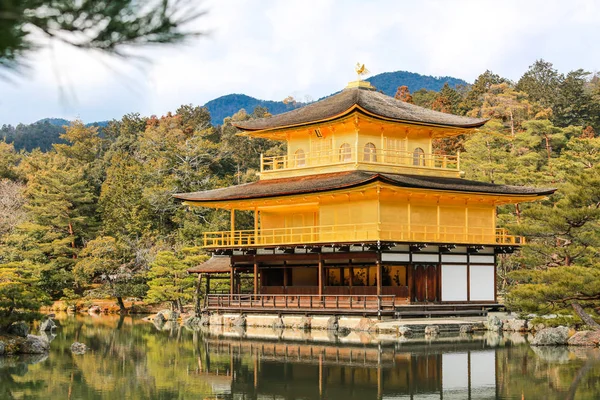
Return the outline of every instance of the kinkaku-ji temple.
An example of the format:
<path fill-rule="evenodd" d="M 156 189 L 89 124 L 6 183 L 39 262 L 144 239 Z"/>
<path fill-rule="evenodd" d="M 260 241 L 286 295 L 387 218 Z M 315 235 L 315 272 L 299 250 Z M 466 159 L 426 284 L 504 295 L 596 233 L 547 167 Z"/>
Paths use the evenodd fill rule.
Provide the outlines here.
<path fill-rule="evenodd" d="M 188 206 L 229 210 L 231 218 L 230 230 L 204 233 L 203 247 L 213 255 L 207 262 L 189 270 L 206 278 L 205 311 L 360 314 L 364 315 L 457 314 L 475 309 L 483 313 L 497 306 L 496 279 L 496 258 L 498 254 L 510 253 L 526 240 L 497 227 L 497 206 L 534 201 L 553 193 L 554 189 L 541 189 L 493 184 L 464 179 L 459 155 L 434 154 L 433 140 L 473 133 L 487 120 L 442 113 L 404 102 L 380 93 L 366 81 L 357 80 L 337 94 L 283 114 L 236 123 L 242 135 L 287 142 L 287 155 L 272 157 L 260 156 L 260 179 L 255 182 L 213 190 L 174 195 Z M 230 279 L 230 294 L 210 293 L 210 278 Z M 253 213 L 253 229 L 237 229 L 236 212 Z"/>

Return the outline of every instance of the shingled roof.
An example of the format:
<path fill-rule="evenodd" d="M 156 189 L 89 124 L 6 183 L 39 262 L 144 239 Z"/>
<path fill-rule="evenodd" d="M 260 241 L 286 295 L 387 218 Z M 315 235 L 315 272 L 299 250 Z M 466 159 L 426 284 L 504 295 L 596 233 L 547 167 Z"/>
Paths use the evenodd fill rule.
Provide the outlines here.
<path fill-rule="evenodd" d="M 242 200 L 313 193 L 356 187 L 377 181 L 385 182 L 398 187 L 421 189 L 501 195 L 512 195 L 535 196 L 552 194 L 556 189 L 549 188 L 543 189 L 528 187 L 501 185 L 455 178 L 416 175 L 394 174 L 360 171 L 349 171 L 345 172 L 330 173 L 289 178 L 262 180 L 247 184 L 200 192 L 176 194 L 173 196 L 184 201 L 208 202 Z"/>
<path fill-rule="evenodd" d="M 339 93 L 297 109 L 284 113 L 265 118 L 240 122 L 233 124 L 238 128 L 247 131 L 252 131 L 273 129 L 305 125 L 321 121 L 342 118 L 357 109 L 373 116 L 400 122 L 410 122 L 427 125 L 432 125 L 462 128 L 474 128 L 482 126 L 488 120 L 476 118 L 471 118 L 439 112 L 404 102 L 371 89 L 363 87 L 345 88 Z"/>
<path fill-rule="evenodd" d="M 196 266 L 192 267 L 187 270 L 188 273 L 224 273 L 231 272 L 231 260 L 230 256 L 223 256 L 213 255 L 210 259 L 203 263 Z"/>

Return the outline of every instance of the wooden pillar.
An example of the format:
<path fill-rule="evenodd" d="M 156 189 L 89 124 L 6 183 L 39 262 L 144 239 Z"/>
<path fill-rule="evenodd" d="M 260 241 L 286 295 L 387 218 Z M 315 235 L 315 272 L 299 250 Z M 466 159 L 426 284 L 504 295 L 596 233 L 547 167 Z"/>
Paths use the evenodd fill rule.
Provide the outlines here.
<path fill-rule="evenodd" d="M 289 273 L 288 268 L 285 261 L 284 260 L 283 277 L 283 283 L 284 293 L 287 294 L 287 288 L 289 276 L 288 275 Z"/>
<path fill-rule="evenodd" d="M 206 274 L 206 284 L 205 293 L 207 296 L 210 292 L 210 274 Z"/>
<path fill-rule="evenodd" d="M 230 240 L 229 245 L 234 245 L 235 243 L 234 237 L 235 233 L 235 211 L 232 207 L 230 214 Z"/>
<path fill-rule="evenodd" d="M 254 244 L 257 244 L 258 242 L 258 223 L 259 225 L 258 211 L 257 207 L 254 207 Z"/>
<path fill-rule="evenodd" d="M 254 274 L 253 279 L 254 289 L 254 293 L 255 295 L 259 293 L 258 286 L 258 264 L 256 260 L 254 260 Z"/>
<path fill-rule="evenodd" d="M 376 268 L 377 268 L 376 272 L 377 280 L 377 294 L 379 297 L 382 293 L 382 269 L 380 253 L 378 253 L 376 264 Z"/>
<path fill-rule="evenodd" d="M 319 287 L 318 292 L 319 296 L 323 296 L 323 263 L 322 256 L 323 255 L 319 254 L 318 263 L 318 283 Z"/>
<path fill-rule="evenodd" d="M 203 275 L 203 274 L 199 272 L 198 276 L 195 294 L 195 311 L 196 315 L 199 315 L 201 310 L 200 307 L 201 286 Z"/>
<path fill-rule="evenodd" d="M 230 275 L 230 294 L 232 295 L 234 294 L 235 284 L 234 273 L 235 275 L 235 269 L 232 265 Z"/>

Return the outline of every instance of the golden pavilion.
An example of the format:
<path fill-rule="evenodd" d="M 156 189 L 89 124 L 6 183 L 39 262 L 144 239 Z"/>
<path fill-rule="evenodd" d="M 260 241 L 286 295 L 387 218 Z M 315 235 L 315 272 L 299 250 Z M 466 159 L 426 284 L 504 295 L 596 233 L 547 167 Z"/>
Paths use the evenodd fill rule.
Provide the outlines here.
<path fill-rule="evenodd" d="M 260 179 L 256 182 L 207 191 L 174 195 L 188 206 L 218 208 L 231 211 L 230 230 L 204 233 L 203 247 L 214 255 L 208 262 L 189 271 L 201 274 L 225 274 L 231 283 L 229 294 L 207 294 L 204 306 L 208 310 L 266 311 L 306 313 L 331 312 L 402 315 L 411 306 L 437 306 L 436 311 L 443 314 L 446 306 L 469 305 L 484 311 L 496 303 L 496 254 L 513 251 L 525 238 L 509 235 L 506 230 L 497 228 L 496 208 L 500 205 L 533 201 L 551 194 L 555 190 L 492 184 L 464 179 L 460 167 L 460 155 L 435 154 L 432 145 L 434 139 L 470 133 L 485 124 L 486 120 L 446 114 L 403 102 L 376 91 L 367 81 L 351 82 L 342 92 L 297 109 L 266 118 L 240 122 L 236 125 L 244 135 L 287 142 L 287 155 L 260 158 Z M 235 211 L 251 211 L 254 216 L 254 229 L 240 231 L 235 225 Z M 241 285 L 242 278 L 251 278 L 251 284 Z"/>

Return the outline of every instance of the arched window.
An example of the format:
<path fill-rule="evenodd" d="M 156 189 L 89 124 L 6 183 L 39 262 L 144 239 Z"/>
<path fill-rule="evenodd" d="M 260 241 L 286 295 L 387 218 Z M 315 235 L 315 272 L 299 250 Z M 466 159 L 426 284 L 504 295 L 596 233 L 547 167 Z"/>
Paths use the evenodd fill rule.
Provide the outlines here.
<path fill-rule="evenodd" d="M 425 164 L 425 157 L 424 150 L 421 148 L 415 148 L 413 152 L 413 165 L 418 166 L 424 166 Z"/>
<path fill-rule="evenodd" d="M 350 144 L 346 143 L 345 143 L 340 146 L 339 161 L 351 161 L 352 157 L 352 152 Z"/>
<path fill-rule="evenodd" d="M 306 163 L 305 152 L 301 149 L 299 149 L 295 151 L 294 156 L 295 166 L 300 167 L 302 167 L 306 165 Z"/>
<path fill-rule="evenodd" d="M 363 161 L 370 162 L 377 162 L 376 147 L 373 143 L 370 142 L 364 145 L 364 154 Z"/>

